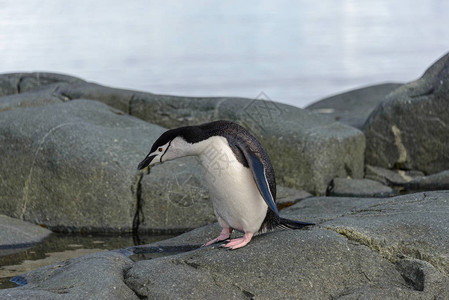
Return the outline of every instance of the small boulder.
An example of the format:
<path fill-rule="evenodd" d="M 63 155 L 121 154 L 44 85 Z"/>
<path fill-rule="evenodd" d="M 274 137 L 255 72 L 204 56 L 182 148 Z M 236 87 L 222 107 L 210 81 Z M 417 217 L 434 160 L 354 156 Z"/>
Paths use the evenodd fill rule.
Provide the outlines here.
<path fill-rule="evenodd" d="M 361 179 L 339 178 L 334 178 L 328 188 L 327 193 L 328 196 L 346 197 L 390 197 L 396 195 L 396 193 L 393 189 L 378 182 L 373 180 L 367 179 Z"/>
<path fill-rule="evenodd" d="M 406 191 L 421 191 L 444 190 L 449 190 L 449 170 L 441 172 L 423 177 L 419 177 L 412 180 L 404 184 L 403 187 Z"/>
<path fill-rule="evenodd" d="M 365 178 L 377 181 L 385 185 L 394 186 L 402 186 L 408 182 L 420 177 L 422 177 L 425 175 L 421 171 L 405 170 L 391 170 L 379 167 L 369 165 L 365 165 Z"/>

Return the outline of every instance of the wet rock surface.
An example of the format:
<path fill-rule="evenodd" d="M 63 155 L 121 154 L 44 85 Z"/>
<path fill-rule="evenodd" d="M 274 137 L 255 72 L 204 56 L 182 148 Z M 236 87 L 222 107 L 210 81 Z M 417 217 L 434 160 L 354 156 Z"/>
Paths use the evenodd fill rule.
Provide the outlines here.
<path fill-rule="evenodd" d="M 29 247 L 41 241 L 50 235 L 51 231 L 42 227 L 10 217 L 4 215 L 0 215 L 0 256 L 8 254 L 19 251 L 21 249 Z"/>

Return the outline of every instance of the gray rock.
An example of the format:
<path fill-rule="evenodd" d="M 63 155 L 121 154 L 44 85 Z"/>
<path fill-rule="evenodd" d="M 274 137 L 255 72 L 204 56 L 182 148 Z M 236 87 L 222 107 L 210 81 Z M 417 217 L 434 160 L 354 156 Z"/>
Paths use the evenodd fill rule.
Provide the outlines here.
<path fill-rule="evenodd" d="M 386 100 L 375 109 L 364 126 L 364 132 L 367 140 L 366 157 L 366 163 L 389 169 L 394 168 L 422 171 L 428 175 L 449 169 L 449 140 L 448 136 L 449 120 L 449 54 L 446 54 L 428 69 L 421 78 L 397 89 L 386 97 Z"/>
<path fill-rule="evenodd" d="M 373 180 L 367 179 L 360 179 L 338 178 L 334 178 L 328 188 L 327 196 L 348 197 L 390 197 L 396 195 L 396 193 L 393 189 L 378 182 Z"/>
<path fill-rule="evenodd" d="M 80 100 L 51 105 L 5 111 L 0 113 L 0 150 L 2 171 L 0 175 L 0 212 L 4 214 L 39 224 L 44 224 L 52 230 L 75 231 L 128 231 L 137 226 L 143 231 L 154 231 L 167 230 L 178 231 L 207 224 L 215 220 L 207 192 L 201 186 L 203 175 L 196 161 L 191 158 L 181 159 L 151 170 L 151 175 L 142 179 L 142 173 L 136 172 L 137 165 L 148 152 L 151 144 L 165 129 L 142 121 L 96 101 Z"/>
<path fill-rule="evenodd" d="M 6 255 L 23 249 L 41 241 L 50 235 L 51 231 L 40 226 L 39 226 L 3 215 L 0 215 L 0 256 Z"/>
<path fill-rule="evenodd" d="M 249 245 L 236 251 L 227 251 L 214 246 L 168 257 L 137 262 L 125 275 L 125 281 L 140 297 L 192 299 L 199 298 L 287 298 L 310 299 L 335 298 L 352 299 L 360 297 L 406 299 L 445 298 L 449 296 L 448 199 L 449 192 L 445 191 L 388 198 L 340 198 L 332 197 L 308 198 L 285 210 L 284 216 L 301 220 L 309 220 L 322 223 L 309 230 L 279 231 L 255 237 Z M 161 248 L 177 245 L 193 245 L 212 238 L 220 229 L 211 225 L 157 244 Z"/>
<path fill-rule="evenodd" d="M 364 135 L 356 129 L 306 110 L 266 100 L 235 98 L 197 98 L 168 96 L 114 89 L 87 83 L 61 84 L 56 93 L 61 94 L 70 99 L 86 98 L 98 100 L 144 120 L 169 128 L 202 123 L 220 119 L 226 119 L 236 121 L 254 133 L 260 140 L 271 156 L 277 176 L 278 183 L 285 186 L 300 189 L 319 194 L 324 194 L 326 188 L 332 178 L 350 176 L 358 178 L 363 176 Z"/>
<path fill-rule="evenodd" d="M 398 83 L 385 83 L 357 89 L 320 100 L 306 107 L 306 109 L 331 117 L 337 121 L 361 129 L 371 112 L 384 100 L 386 95 L 403 85 Z"/>
<path fill-rule="evenodd" d="M 49 73 L 13 73 L 9 74 L 0 74 L 0 97 L 14 94 L 18 94 L 32 90 L 42 86 L 50 85 L 50 84 L 63 82 L 68 83 L 75 83 L 84 82 L 83 80 L 70 76 L 61 74 Z"/>
<path fill-rule="evenodd" d="M 139 299 L 135 293 L 123 282 L 123 273 L 132 266 L 132 261 L 122 254 L 113 252 L 102 252 L 64 261 L 26 273 L 15 279 L 16 280 L 28 283 L 22 287 L 0 290 L 0 298 L 3 299 L 113 299 Z"/>
<path fill-rule="evenodd" d="M 447 211 L 449 207 L 449 191 L 433 191 L 386 198 L 372 198 L 362 199 L 329 197 L 309 198 L 285 210 L 285 214 L 289 217 L 303 218 L 307 216 L 313 219 L 318 216 L 322 227 L 338 232 L 352 240 L 367 246 L 393 262 L 397 262 L 403 258 L 412 258 L 426 261 L 445 274 L 449 275 L 449 218 Z"/>
<path fill-rule="evenodd" d="M 349 241 L 364 245 L 396 265 L 401 274 L 411 289 L 418 291 L 424 286 L 423 293 L 413 293 L 413 298 L 421 297 L 425 299 L 435 297 L 442 299 L 449 296 L 449 243 L 448 202 L 449 190 L 439 192 L 430 192 L 407 195 L 390 198 L 371 198 L 363 199 L 326 197 L 306 199 L 295 205 L 285 210 L 286 216 L 300 219 L 307 217 L 318 222 L 326 229 L 336 231 L 348 238 Z M 360 297 L 359 295 L 376 295 L 377 290 L 364 290 L 360 291 L 354 290 L 349 299 Z M 398 298 L 397 294 L 392 298 Z M 401 299 L 406 297 L 402 294 Z"/>
<path fill-rule="evenodd" d="M 419 260 L 429 263 L 440 274 L 440 278 L 448 278 L 449 272 L 449 215 L 447 211 L 449 207 L 449 190 L 440 192 L 430 192 L 414 194 L 391 198 L 384 198 L 376 204 L 373 203 L 358 207 L 350 213 L 322 224 L 328 229 L 336 231 L 350 240 L 368 247 L 393 263 L 399 263 L 403 258 Z M 446 285 L 447 290 L 449 291 L 449 285 Z"/>
<path fill-rule="evenodd" d="M 425 174 L 419 171 L 407 170 L 391 170 L 379 167 L 369 165 L 365 165 L 365 178 L 378 181 L 385 185 L 396 186 L 402 186 L 407 183 L 417 178 L 423 177 Z"/>
<path fill-rule="evenodd" d="M 247 246 L 237 251 L 228 251 L 217 248 L 208 248 L 161 259 L 137 262 L 125 275 L 126 282 L 140 297 L 189 299 L 219 296 L 221 291 L 224 298 L 234 297 L 239 298 L 334 298 L 352 299 L 360 297 L 406 299 L 426 299 L 436 297 L 442 299 L 449 296 L 448 217 L 448 191 L 387 198 L 343 198 L 331 197 L 309 198 L 283 211 L 284 215 L 294 219 L 315 221 L 322 224 L 310 230 L 284 231 L 270 233 L 257 237 Z M 221 230 L 215 225 L 203 227 L 169 240 L 156 243 L 158 247 L 168 247 L 178 245 L 197 245 L 214 237 Z"/>
<path fill-rule="evenodd" d="M 423 177 L 416 178 L 404 184 L 403 186 L 406 191 L 420 191 L 443 190 L 449 190 L 449 170 L 441 172 L 431 175 Z"/>
<path fill-rule="evenodd" d="M 346 294 L 356 287 L 386 286 L 400 290 L 406 295 L 410 293 L 400 274 L 392 264 L 367 248 L 349 242 L 345 238 L 334 232 L 317 228 L 306 231 L 284 231 L 255 238 L 251 244 L 237 252 L 208 248 L 161 259 L 137 262 L 125 275 L 126 282 L 139 296 L 157 299 L 163 298 L 182 299 L 215 298 L 235 298 L 242 299 L 249 298 L 280 299 L 284 298 L 317 299 L 336 297 Z"/>

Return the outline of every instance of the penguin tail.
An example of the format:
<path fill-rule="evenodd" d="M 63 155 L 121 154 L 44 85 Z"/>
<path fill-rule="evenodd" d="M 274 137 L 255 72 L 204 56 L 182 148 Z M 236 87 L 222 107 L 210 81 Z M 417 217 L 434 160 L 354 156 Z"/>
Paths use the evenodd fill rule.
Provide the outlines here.
<path fill-rule="evenodd" d="M 279 221 L 279 225 L 281 228 L 300 229 L 304 227 L 309 226 L 315 225 L 314 223 L 292 220 L 280 217 Z"/>

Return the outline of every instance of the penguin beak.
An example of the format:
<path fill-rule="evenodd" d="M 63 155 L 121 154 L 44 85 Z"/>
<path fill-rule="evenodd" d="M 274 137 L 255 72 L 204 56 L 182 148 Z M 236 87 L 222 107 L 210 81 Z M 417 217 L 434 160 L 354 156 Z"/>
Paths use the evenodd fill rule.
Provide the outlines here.
<path fill-rule="evenodd" d="M 138 170 L 141 170 L 147 167 L 148 166 L 149 166 L 152 161 L 157 155 L 150 155 L 146 157 L 143 161 L 139 163 L 138 168 Z"/>

